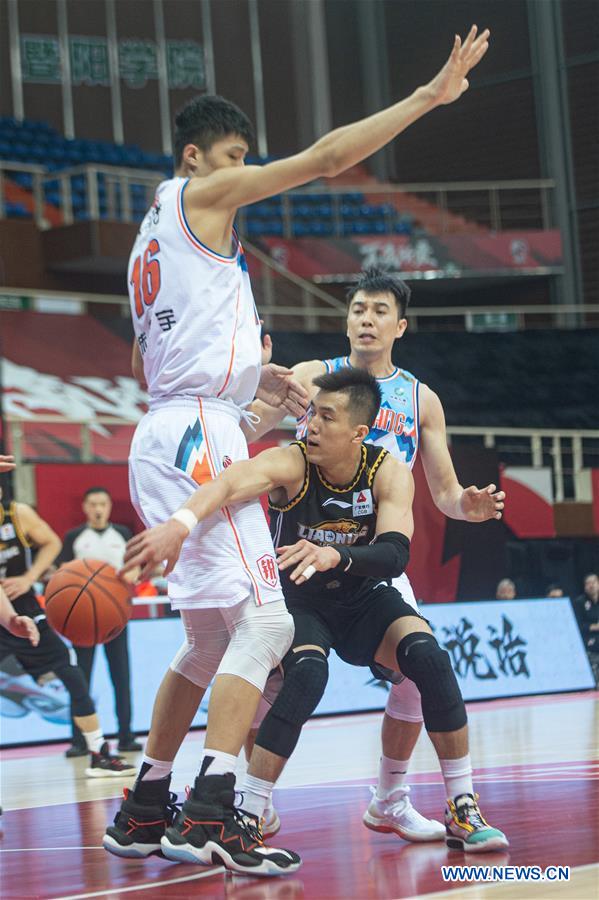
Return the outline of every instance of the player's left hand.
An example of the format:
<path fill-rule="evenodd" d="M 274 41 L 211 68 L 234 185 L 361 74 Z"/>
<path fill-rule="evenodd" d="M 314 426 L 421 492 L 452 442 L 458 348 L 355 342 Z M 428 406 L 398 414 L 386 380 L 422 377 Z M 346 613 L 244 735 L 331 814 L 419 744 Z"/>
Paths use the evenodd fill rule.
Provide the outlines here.
<path fill-rule="evenodd" d="M 10 455 L 4 455 L 0 454 L 0 473 L 3 473 L 11 471 L 15 469 L 16 465 L 14 461 L 14 456 Z"/>
<path fill-rule="evenodd" d="M 34 621 L 30 617 L 26 616 L 14 615 L 10 620 L 8 624 L 8 630 L 14 636 L 28 640 L 34 647 L 38 645 L 40 637 L 38 628 Z"/>
<path fill-rule="evenodd" d="M 294 377 L 292 370 L 269 362 L 268 366 L 263 366 L 256 397 L 274 408 L 283 407 L 295 418 L 300 418 L 306 411 L 309 400 L 308 393 Z"/>
<path fill-rule="evenodd" d="M 19 576 L 11 577 L 0 580 L 0 583 L 10 601 L 12 601 L 26 593 L 31 589 L 33 583 L 27 575 L 23 575 Z"/>
<path fill-rule="evenodd" d="M 482 522 L 492 519 L 501 519 L 504 506 L 505 492 L 497 490 L 496 484 L 491 484 L 484 488 L 480 489 L 475 486 L 470 486 L 463 491 L 460 503 L 465 520 L 472 522 Z"/>
<path fill-rule="evenodd" d="M 152 576 L 157 565 L 161 565 L 166 559 L 166 566 L 163 573 L 166 577 L 174 568 L 179 557 L 184 540 L 189 534 L 188 528 L 172 518 L 168 521 L 138 534 L 128 541 L 126 546 L 123 565 L 118 573 L 119 577 L 125 578 L 127 574 L 139 566 L 139 572 L 137 580 L 146 580 Z"/>
<path fill-rule="evenodd" d="M 455 36 L 453 48 L 447 62 L 435 77 L 427 86 L 435 105 L 443 105 L 451 103 L 458 99 L 469 87 L 467 76 L 470 70 L 478 64 L 487 51 L 489 44 L 490 30 L 486 29 L 477 36 L 477 26 L 473 25 L 463 44 L 459 35 Z"/>
<path fill-rule="evenodd" d="M 295 566 L 289 577 L 297 585 L 303 584 L 316 572 L 324 572 L 334 568 L 341 562 L 341 555 L 332 547 L 320 547 L 303 539 L 292 545 L 277 547 L 279 569 L 284 570 Z"/>

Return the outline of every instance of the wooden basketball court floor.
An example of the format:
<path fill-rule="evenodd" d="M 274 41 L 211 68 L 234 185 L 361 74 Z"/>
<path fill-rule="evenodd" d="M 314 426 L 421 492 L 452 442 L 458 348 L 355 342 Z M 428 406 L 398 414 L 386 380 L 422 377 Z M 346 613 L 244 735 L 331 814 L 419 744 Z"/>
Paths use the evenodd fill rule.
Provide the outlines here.
<path fill-rule="evenodd" d="M 272 843 L 301 853 L 305 864 L 293 876 L 268 879 L 232 876 L 218 867 L 208 868 L 173 863 L 156 856 L 144 861 L 116 859 L 100 848 L 104 826 L 114 816 L 123 787 L 132 781 L 85 779 L 85 759 L 65 760 L 65 745 L 5 751 L 1 768 L 4 834 L 0 842 L 0 893 L 3 900 L 75 900 L 96 897 L 182 900 L 186 898 L 234 898 L 240 900 L 398 900 L 404 898 L 491 900 L 563 898 L 586 900 L 599 899 L 599 692 L 573 694 L 469 704 L 472 752 L 481 806 L 488 819 L 506 832 L 512 844 L 507 852 L 469 856 L 448 851 L 443 843 L 411 845 L 391 834 L 372 833 L 360 823 L 376 776 L 380 713 L 310 721 L 274 796 L 284 825 Z M 447 865 L 570 867 L 569 881 L 525 881 L 512 880 L 501 882 L 474 881 L 444 882 L 441 867 Z M 444 791 L 428 737 L 422 734 L 411 768 L 412 799 L 421 812 L 442 819 Z M 189 735 L 175 766 L 173 785 L 182 799 L 184 786 L 193 782 L 204 733 Z"/>

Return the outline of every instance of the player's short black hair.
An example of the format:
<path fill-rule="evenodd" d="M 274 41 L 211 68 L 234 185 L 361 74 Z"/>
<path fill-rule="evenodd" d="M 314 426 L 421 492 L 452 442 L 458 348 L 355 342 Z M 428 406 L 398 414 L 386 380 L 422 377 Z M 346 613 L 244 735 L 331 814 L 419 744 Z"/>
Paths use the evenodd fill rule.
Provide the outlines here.
<path fill-rule="evenodd" d="M 411 298 L 411 289 L 406 283 L 394 275 L 374 266 L 362 271 L 359 280 L 348 289 L 347 296 L 348 306 L 359 291 L 369 294 L 391 293 L 395 300 L 399 314 L 399 318 L 404 318 Z"/>
<path fill-rule="evenodd" d="M 348 366 L 331 373 L 325 373 L 313 379 L 313 384 L 322 391 L 343 393 L 348 395 L 348 407 L 352 421 L 356 424 L 364 424 L 371 428 L 378 414 L 382 400 L 381 389 L 375 377 L 370 374 L 367 370 Z"/>
<path fill-rule="evenodd" d="M 88 488 L 85 492 L 83 496 L 83 500 L 86 500 L 90 495 L 98 493 L 103 493 L 107 495 L 111 500 L 112 498 L 110 492 L 108 489 L 102 486 L 95 486 Z"/>
<path fill-rule="evenodd" d="M 190 143 L 196 144 L 201 150 L 206 151 L 218 140 L 230 135 L 239 135 L 250 145 L 254 139 L 254 132 L 252 124 L 244 112 L 233 103 L 218 95 L 201 95 L 190 100 L 179 110 L 175 118 L 174 147 L 174 156 L 175 168 L 181 165 L 184 146 Z"/>

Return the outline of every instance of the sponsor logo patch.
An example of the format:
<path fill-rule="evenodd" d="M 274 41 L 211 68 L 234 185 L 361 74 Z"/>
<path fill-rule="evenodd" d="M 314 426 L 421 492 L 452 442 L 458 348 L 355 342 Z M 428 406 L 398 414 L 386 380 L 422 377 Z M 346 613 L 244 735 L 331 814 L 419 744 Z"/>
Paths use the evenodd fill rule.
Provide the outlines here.
<path fill-rule="evenodd" d="M 373 514 L 373 505 L 372 494 L 370 489 L 353 492 L 353 505 L 352 512 L 353 516 L 363 516 Z"/>

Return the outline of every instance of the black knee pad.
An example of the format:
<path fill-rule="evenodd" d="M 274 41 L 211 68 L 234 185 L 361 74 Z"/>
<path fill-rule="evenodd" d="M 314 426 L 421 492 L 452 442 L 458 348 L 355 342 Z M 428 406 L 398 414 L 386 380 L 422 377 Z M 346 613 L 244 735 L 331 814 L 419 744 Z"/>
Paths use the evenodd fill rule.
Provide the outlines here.
<path fill-rule="evenodd" d="M 328 679 L 328 661 L 323 653 L 313 650 L 302 650 L 296 653 L 289 653 L 283 663 L 285 675 L 282 687 L 273 705 L 262 722 L 256 738 L 256 745 L 284 758 L 289 758 L 298 742 L 303 725 L 314 712 L 324 693 Z"/>
<path fill-rule="evenodd" d="M 421 695 L 423 717 L 427 731 L 436 732 L 448 732 L 455 731 L 463 727 L 467 721 L 465 706 L 461 693 L 448 653 L 440 648 L 434 636 L 425 632 L 415 632 L 402 639 L 397 648 L 396 655 L 401 672 L 416 684 Z"/>
<path fill-rule="evenodd" d="M 70 696 L 71 702 L 71 714 L 78 717 L 91 715 L 96 712 L 95 706 L 89 694 L 89 690 L 87 682 L 83 672 L 80 667 L 69 664 L 55 668 L 55 674 L 64 684 Z"/>

